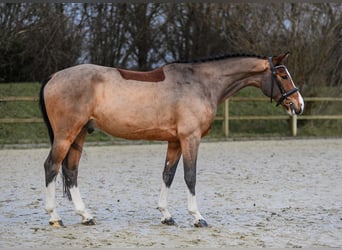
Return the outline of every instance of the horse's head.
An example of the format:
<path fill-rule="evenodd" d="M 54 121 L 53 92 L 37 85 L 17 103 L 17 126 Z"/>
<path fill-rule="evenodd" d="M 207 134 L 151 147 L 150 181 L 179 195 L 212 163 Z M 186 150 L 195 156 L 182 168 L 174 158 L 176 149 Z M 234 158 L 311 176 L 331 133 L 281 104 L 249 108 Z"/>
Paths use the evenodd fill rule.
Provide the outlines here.
<path fill-rule="evenodd" d="M 274 56 L 269 58 L 269 70 L 267 74 L 267 79 L 262 85 L 262 90 L 264 93 L 266 95 L 275 100 L 278 103 L 275 105 L 282 105 L 290 115 L 299 115 L 303 113 L 304 107 L 304 101 L 298 89 L 295 85 L 289 72 L 283 62 L 287 58 L 289 54 L 288 52 L 278 56 Z"/>

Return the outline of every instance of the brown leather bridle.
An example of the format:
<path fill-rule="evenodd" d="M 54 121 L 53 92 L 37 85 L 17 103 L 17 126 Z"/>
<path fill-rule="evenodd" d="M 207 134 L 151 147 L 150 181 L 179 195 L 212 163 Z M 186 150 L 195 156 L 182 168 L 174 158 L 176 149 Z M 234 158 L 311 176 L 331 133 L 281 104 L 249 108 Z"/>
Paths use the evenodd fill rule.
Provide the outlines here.
<path fill-rule="evenodd" d="M 279 80 L 277 79 L 276 70 L 278 68 L 285 68 L 287 72 L 287 69 L 285 65 L 282 65 L 274 66 L 272 62 L 272 57 L 269 57 L 269 59 L 270 69 L 272 74 L 271 91 L 270 101 L 272 102 L 273 98 L 273 93 L 274 83 L 276 83 L 281 94 L 281 97 L 277 101 L 276 106 L 280 105 L 282 102 L 290 96 L 300 90 L 296 87 L 286 92 L 283 87 Z M 291 103 L 290 104 L 291 106 Z"/>

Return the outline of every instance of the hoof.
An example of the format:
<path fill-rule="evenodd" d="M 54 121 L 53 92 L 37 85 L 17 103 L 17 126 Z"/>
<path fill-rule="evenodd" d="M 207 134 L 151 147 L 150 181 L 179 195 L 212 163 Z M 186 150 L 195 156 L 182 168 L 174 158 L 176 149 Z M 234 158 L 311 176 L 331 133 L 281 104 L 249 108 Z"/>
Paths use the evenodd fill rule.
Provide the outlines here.
<path fill-rule="evenodd" d="M 88 219 L 90 220 L 83 221 L 82 224 L 85 225 L 89 226 L 92 225 L 96 225 L 96 223 L 94 219 Z"/>
<path fill-rule="evenodd" d="M 170 218 L 162 220 L 161 222 L 162 224 L 171 225 L 175 225 L 176 224 L 173 218 L 171 216 Z"/>
<path fill-rule="evenodd" d="M 201 219 L 193 225 L 196 227 L 208 227 L 208 226 L 207 222 L 203 219 Z"/>
<path fill-rule="evenodd" d="M 49 221 L 49 224 L 54 227 L 64 227 L 64 225 L 62 221 L 63 220 L 59 220 L 55 221 Z"/>

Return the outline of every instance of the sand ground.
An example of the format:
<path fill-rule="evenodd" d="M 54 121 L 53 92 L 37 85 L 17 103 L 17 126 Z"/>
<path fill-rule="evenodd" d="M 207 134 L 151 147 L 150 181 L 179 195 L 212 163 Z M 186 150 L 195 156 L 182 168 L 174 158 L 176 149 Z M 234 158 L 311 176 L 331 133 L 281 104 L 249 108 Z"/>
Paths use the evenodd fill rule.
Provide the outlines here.
<path fill-rule="evenodd" d="M 193 219 L 187 212 L 186 186 L 183 179 L 183 171 L 181 161 L 172 186 L 169 199 L 170 211 L 177 223 L 174 227 L 160 224 L 161 214 L 156 208 L 161 184 L 161 177 L 166 151 L 166 144 L 139 145 L 87 146 L 81 160 L 79 176 L 79 185 L 82 196 L 87 207 L 95 217 L 97 225 L 88 227 L 80 224 L 81 218 L 75 214 L 72 203 L 62 196 L 62 179 L 57 177 L 57 196 L 58 210 L 66 228 L 53 228 L 48 225 L 48 216 L 44 210 L 45 191 L 43 163 L 48 153 L 49 148 L 0 150 L 0 247 L 210 247 L 342 247 L 342 139 L 294 139 L 286 140 L 207 142 L 201 144 L 199 153 L 196 191 L 200 210 L 210 226 L 201 230 L 192 226 Z"/>

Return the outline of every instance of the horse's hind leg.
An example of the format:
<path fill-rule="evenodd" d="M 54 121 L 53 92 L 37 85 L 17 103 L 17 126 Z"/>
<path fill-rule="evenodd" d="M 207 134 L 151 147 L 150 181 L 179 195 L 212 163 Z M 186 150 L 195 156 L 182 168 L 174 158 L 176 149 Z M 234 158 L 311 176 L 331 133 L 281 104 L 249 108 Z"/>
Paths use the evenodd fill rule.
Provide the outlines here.
<path fill-rule="evenodd" d="M 48 156 L 44 164 L 45 173 L 46 191 L 46 200 L 45 209 L 50 216 L 49 223 L 54 226 L 63 226 L 63 223 L 56 210 L 55 189 L 56 178 L 59 172 L 61 164 L 67 153 L 71 144 L 66 141 L 59 141 L 55 140 Z"/>
<path fill-rule="evenodd" d="M 172 183 L 177 167 L 181 154 L 181 150 L 179 142 L 169 142 L 168 145 L 167 154 L 165 162 L 165 165 L 163 173 L 163 182 L 160 195 L 158 204 L 158 208 L 161 212 L 163 217 L 162 218 L 161 222 L 164 224 L 171 225 L 175 224 L 175 223 L 168 210 L 168 197 L 169 189 Z"/>
<path fill-rule="evenodd" d="M 69 199 L 73 201 L 75 207 L 76 213 L 82 216 L 82 224 L 87 225 L 95 225 L 95 222 L 93 218 L 87 211 L 83 202 L 77 185 L 78 167 L 82 152 L 82 148 L 88 132 L 88 128 L 84 127 L 79 134 L 75 140 L 71 145 L 66 158 L 64 160 L 62 165 L 62 169 L 64 181 L 64 190 L 67 195 Z"/>

